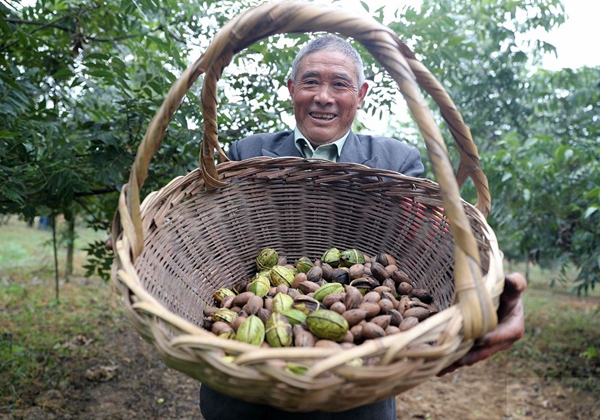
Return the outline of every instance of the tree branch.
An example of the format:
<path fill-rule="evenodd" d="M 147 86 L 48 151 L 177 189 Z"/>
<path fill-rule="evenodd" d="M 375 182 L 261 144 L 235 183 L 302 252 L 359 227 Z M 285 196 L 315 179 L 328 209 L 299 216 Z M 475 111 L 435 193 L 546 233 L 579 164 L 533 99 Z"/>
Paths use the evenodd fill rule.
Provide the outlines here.
<path fill-rule="evenodd" d="M 65 26 L 59 25 L 55 23 L 66 18 L 67 17 L 62 17 L 50 22 L 42 22 L 38 21 L 24 20 L 13 18 L 4 18 L 5 21 L 10 23 L 21 24 L 40 26 L 42 27 L 36 30 L 42 29 L 45 27 L 52 27 L 60 29 L 65 31 L 72 32 L 72 30 Z"/>
<path fill-rule="evenodd" d="M 16 18 L 4 18 L 5 21 L 10 23 L 19 24 L 40 26 L 35 30 L 28 34 L 33 35 L 34 33 L 47 27 L 53 27 L 69 33 L 71 35 L 77 34 L 75 30 L 65 26 L 57 24 L 58 21 L 71 17 L 68 15 L 56 19 L 50 22 L 44 22 L 18 19 Z M 155 28 L 147 31 L 134 34 L 131 34 L 120 36 L 113 38 L 101 38 L 90 36 L 85 36 L 85 42 L 87 43 L 91 41 L 95 42 L 110 43 L 132 38 L 141 37 L 153 32 L 160 31 L 165 29 L 161 24 Z M 0 51 L 2 51 L 18 43 L 18 40 L 13 41 L 15 42 L 1 46 Z M 178 42 L 186 43 L 184 41 L 176 37 L 170 31 L 165 31 Z"/>

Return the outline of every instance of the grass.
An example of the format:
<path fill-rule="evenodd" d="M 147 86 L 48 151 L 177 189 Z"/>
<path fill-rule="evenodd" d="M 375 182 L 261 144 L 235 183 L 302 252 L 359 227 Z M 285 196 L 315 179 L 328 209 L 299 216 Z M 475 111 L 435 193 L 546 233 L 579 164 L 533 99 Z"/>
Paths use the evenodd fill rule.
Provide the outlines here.
<path fill-rule="evenodd" d="M 511 358 L 533 370 L 540 378 L 559 379 L 566 385 L 600 393 L 600 336 L 598 332 L 600 326 L 598 310 L 600 306 L 600 299 L 590 297 L 582 298 L 572 296 L 558 295 L 554 290 L 542 290 L 532 289 L 523 297 L 526 310 L 526 336 L 511 349 Z"/>
<path fill-rule="evenodd" d="M 548 269 L 543 269 L 538 266 L 529 266 L 528 289 L 545 290 L 549 290 L 559 294 L 573 294 L 574 284 L 577 274 L 573 268 L 567 270 L 566 276 L 567 280 L 566 282 L 562 280 L 557 271 Z M 524 264 L 505 264 L 505 271 L 506 273 L 515 271 L 523 273 L 527 272 Z M 600 297 L 600 288 L 590 289 L 587 296 L 596 297 Z"/>
<path fill-rule="evenodd" d="M 85 271 L 82 266 L 86 258 L 84 247 L 92 241 L 105 238 L 104 234 L 81 228 L 77 229 L 78 236 L 75 243 L 74 272 L 69 282 L 64 279 L 66 249 L 62 246 L 59 251 L 60 281 L 60 303 L 55 300 L 54 263 L 51 232 L 28 227 L 25 223 L 12 218 L 8 224 L 0 226 L 0 369 L 0 405 L 18 405 L 20 400 L 27 394 L 35 395 L 39 390 L 51 388 L 67 378 L 69 374 L 63 363 L 66 359 L 90 357 L 99 350 L 99 346 L 85 346 L 90 340 L 97 343 L 103 340 L 100 323 L 104 326 L 115 324 L 121 312 L 109 285 L 98 279 L 81 277 Z"/>
<path fill-rule="evenodd" d="M 19 278 L 36 277 L 52 277 L 54 273 L 54 259 L 52 241 L 52 232 L 48 230 L 41 230 L 36 227 L 30 227 L 24 222 L 12 217 L 7 224 L 0 225 L 0 279 L 9 276 Z M 81 276 L 86 271 L 81 267 L 86 258 L 86 253 L 83 249 L 93 241 L 106 239 L 107 234 L 76 226 L 76 231 L 74 261 L 74 276 Z M 65 246 L 58 246 L 59 269 L 64 271 L 67 251 Z M 61 237 L 66 230 L 66 223 L 58 221 L 57 226 L 57 239 Z"/>
<path fill-rule="evenodd" d="M 0 323 L 2 334 L 0 341 L 0 370 L 9 374 L 0 378 L 0 397 L 19 396 L 15 391 L 15 386 L 36 389 L 54 385 L 67 377 L 69 372 L 62 369 L 61 361 L 68 357 L 79 357 L 84 358 L 94 355 L 89 353 L 98 351 L 98 347 L 82 345 L 88 342 L 102 342 L 103 338 L 99 323 L 106 325 L 116 320 L 120 313 L 116 306 L 109 286 L 99 281 L 75 281 L 61 285 L 61 301 L 58 305 L 54 298 L 53 286 L 49 280 L 40 280 L 29 282 L 11 282 L 4 280 L 0 285 L 2 292 L 0 296 Z"/>
<path fill-rule="evenodd" d="M 559 380 L 563 386 L 572 387 L 600 395 L 600 313 L 600 290 L 593 290 L 586 296 L 578 296 L 572 293 L 572 283 L 556 283 L 550 287 L 553 278 L 558 277 L 557 273 L 549 270 L 543 270 L 538 267 L 530 268 L 528 288 L 523 297 L 526 316 L 526 335 L 512 347 L 510 351 L 498 353 L 494 359 L 500 363 L 510 363 L 518 375 L 529 376 L 534 375 L 542 379 Z M 523 266 L 510 267 L 510 271 L 525 271 Z M 574 279 L 576 273 L 569 273 L 569 278 Z"/>

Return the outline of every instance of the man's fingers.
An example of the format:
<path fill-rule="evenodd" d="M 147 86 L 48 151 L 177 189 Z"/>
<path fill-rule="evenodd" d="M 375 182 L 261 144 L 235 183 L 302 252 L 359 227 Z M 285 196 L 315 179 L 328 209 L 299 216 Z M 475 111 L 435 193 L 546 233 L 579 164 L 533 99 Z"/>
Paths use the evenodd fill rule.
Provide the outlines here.
<path fill-rule="evenodd" d="M 508 343 L 512 344 L 524 336 L 524 313 L 522 300 L 519 300 L 508 314 L 501 321 L 496 328 L 479 339 L 477 341 L 475 345 L 477 347 L 494 346 L 500 343 Z"/>
<path fill-rule="evenodd" d="M 512 273 L 505 276 L 505 283 L 504 294 L 508 294 L 513 295 L 515 294 L 520 295 L 526 290 L 527 286 L 527 282 L 524 276 L 520 273 Z"/>

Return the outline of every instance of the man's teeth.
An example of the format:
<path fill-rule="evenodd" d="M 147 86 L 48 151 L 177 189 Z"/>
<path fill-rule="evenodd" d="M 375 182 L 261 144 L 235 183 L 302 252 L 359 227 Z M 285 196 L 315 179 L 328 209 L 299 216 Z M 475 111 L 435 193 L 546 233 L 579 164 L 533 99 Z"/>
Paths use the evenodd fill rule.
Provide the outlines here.
<path fill-rule="evenodd" d="M 336 116 L 331 114 L 312 113 L 311 114 L 311 115 L 313 118 L 329 120 L 333 119 Z"/>

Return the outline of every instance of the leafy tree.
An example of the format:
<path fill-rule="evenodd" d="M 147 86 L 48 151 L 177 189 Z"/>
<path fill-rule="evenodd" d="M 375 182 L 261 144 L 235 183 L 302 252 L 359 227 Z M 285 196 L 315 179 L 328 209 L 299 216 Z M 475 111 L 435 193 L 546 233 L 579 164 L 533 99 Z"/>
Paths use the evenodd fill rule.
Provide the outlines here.
<path fill-rule="evenodd" d="M 562 4 L 555 0 L 544 0 L 524 4 L 516 2 L 425 1 L 419 11 L 408 9 L 398 21 L 389 25 L 398 32 L 405 35 L 425 64 L 440 80 L 454 100 L 470 128 L 480 152 L 483 170 L 488 176 L 494 201 L 489 221 L 496 232 L 507 258 L 560 268 L 564 274 L 568 266 L 576 266 L 578 273 L 576 289 L 579 293 L 595 286 L 600 274 L 598 223 L 598 159 L 600 148 L 598 143 L 599 69 L 563 70 L 556 73 L 538 69 L 543 54 L 554 51 L 552 46 L 540 41 L 522 42 L 523 34 L 540 27 L 547 30 L 564 21 Z M 473 189 L 467 184 L 463 194 L 472 201 L 475 197 Z"/>

